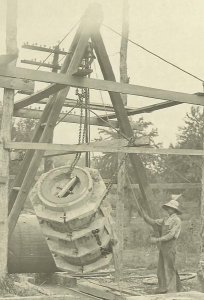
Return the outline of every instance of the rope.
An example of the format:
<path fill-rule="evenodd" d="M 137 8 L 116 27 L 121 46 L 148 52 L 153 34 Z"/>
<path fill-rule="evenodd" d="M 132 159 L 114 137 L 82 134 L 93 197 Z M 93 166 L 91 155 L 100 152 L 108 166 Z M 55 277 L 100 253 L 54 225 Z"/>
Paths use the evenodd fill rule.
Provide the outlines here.
<path fill-rule="evenodd" d="M 186 74 L 202 82 L 204 82 L 204 80 L 201 78 L 188 71 L 173 63 L 157 54 L 150 50 L 138 43 L 128 38 L 124 37 L 126 39 L 131 43 L 136 46 L 140 48 L 150 54 L 154 56 L 164 62 L 170 65 Z M 116 34 L 120 36 L 122 36 L 123 35 L 109 26 L 104 24 L 103 25 L 103 26 Z"/>
<path fill-rule="evenodd" d="M 80 103 L 76 102 L 78 103 L 66 113 L 62 118 L 57 121 L 59 122 L 57 122 L 55 127 L 65 119 L 74 109 L 80 106 Z"/>

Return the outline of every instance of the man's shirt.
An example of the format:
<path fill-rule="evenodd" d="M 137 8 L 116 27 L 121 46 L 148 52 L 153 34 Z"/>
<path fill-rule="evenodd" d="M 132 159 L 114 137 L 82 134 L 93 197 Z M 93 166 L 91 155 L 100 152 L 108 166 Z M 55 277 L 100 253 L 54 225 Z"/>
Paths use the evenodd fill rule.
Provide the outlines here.
<path fill-rule="evenodd" d="M 181 221 L 177 214 L 175 213 L 171 215 L 166 219 L 162 219 L 156 220 L 156 223 L 159 225 L 164 226 L 164 229 L 167 225 L 167 231 L 166 229 L 164 235 L 161 236 L 160 241 L 166 241 L 170 240 L 174 238 L 177 239 L 179 236 L 181 229 Z"/>

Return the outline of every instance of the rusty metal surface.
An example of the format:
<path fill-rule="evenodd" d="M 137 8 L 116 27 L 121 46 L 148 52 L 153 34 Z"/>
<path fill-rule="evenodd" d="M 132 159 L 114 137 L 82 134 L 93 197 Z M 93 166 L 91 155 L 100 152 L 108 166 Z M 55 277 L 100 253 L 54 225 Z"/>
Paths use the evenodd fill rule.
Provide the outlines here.
<path fill-rule="evenodd" d="M 30 197 L 44 235 L 57 267 L 61 270 L 69 271 L 77 273 L 85 273 L 100 268 L 109 264 L 112 258 L 112 253 L 110 233 L 104 212 L 101 208 L 101 203 L 106 190 L 105 185 L 98 171 L 90 168 L 83 168 L 75 167 L 71 175 L 69 172 L 69 166 L 64 166 L 52 170 L 42 175 L 30 193 Z"/>

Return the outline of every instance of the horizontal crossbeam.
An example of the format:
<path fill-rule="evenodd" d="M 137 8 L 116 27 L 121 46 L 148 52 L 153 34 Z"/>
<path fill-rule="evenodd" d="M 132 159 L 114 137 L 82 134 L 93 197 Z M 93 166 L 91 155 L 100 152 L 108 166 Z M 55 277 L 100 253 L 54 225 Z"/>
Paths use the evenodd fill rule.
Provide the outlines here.
<path fill-rule="evenodd" d="M 146 87 L 137 85 L 127 84 L 104 80 L 76 77 L 78 76 L 67 76 L 63 74 L 42 71 L 38 71 L 29 69 L 19 68 L 6 68 L 0 67 L 0 75 L 3 76 L 16 78 L 29 79 L 31 80 L 45 82 L 54 84 L 54 86 L 59 92 L 59 88 L 58 84 L 61 85 L 61 88 L 68 86 L 87 88 L 107 91 L 128 94 L 141 96 L 151 98 L 178 102 L 182 103 L 186 103 L 198 105 L 204 105 L 204 94 L 190 94 Z M 36 102 L 41 100 L 45 98 L 44 91 L 38 93 L 38 97 L 33 101 L 31 96 L 29 101 L 29 96 L 27 100 L 29 103 L 28 105 Z"/>
<path fill-rule="evenodd" d="M 137 108 L 133 109 L 128 109 L 127 111 L 127 115 L 130 116 L 144 113 L 148 113 L 163 109 L 175 106 L 182 103 L 171 101 L 163 101 L 163 103 L 158 103 L 144 107 Z M 103 120 L 108 120 L 116 118 L 116 114 L 114 112 L 113 114 L 103 115 L 101 116 L 100 114 L 100 118 L 105 119 Z"/>
<path fill-rule="evenodd" d="M 42 112 L 41 110 L 24 108 L 24 109 L 15 110 L 13 114 L 14 117 L 26 118 L 33 119 L 40 119 Z M 118 121 L 112 120 L 111 119 L 108 123 L 96 117 L 90 117 L 90 119 L 89 124 L 92 125 L 105 127 L 109 127 L 111 126 L 115 128 L 118 128 Z M 80 124 L 80 116 L 74 115 L 66 115 L 66 113 L 61 113 L 59 117 L 59 119 L 63 119 L 62 120 L 61 122 L 70 123 L 75 123 Z M 83 124 L 85 122 L 85 118 L 83 116 L 82 121 Z M 1 113 L 1 108 L 0 110 L 0 115 Z"/>
<path fill-rule="evenodd" d="M 178 189 L 182 190 L 187 189 L 201 189 L 201 183 L 150 183 L 150 184 L 151 189 L 168 190 L 174 190 Z M 139 189 L 139 184 L 131 184 L 132 188 Z M 111 181 L 109 180 L 105 180 L 104 179 L 105 183 L 109 183 Z M 115 184 L 112 186 L 116 188 L 118 186 Z"/>
<path fill-rule="evenodd" d="M 45 46 L 38 45 L 34 45 L 24 44 L 23 43 L 22 48 L 38 51 L 40 51 L 52 53 L 63 55 L 67 55 L 69 52 L 59 49 L 55 48 L 57 47 L 49 48 Z"/>
<path fill-rule="evenodd" d="M 58 70 L 62 69 L 61 68 L 61 66 L 60 65 L 56 65 L 49 63 L 44 63 L 40 61 L 36 61 L 32 60 L 23 59 L 22 58 L 21 63 L 25 63 L 26 64 L 39 66 L 41 67 L 54 68 Z"/>
<path fill-rule="evenodd" d="M 32 94 L 34 91 L 34 82 L 30 80 L 21 79 L 11 78 L 0 76 L 0 88 L 4 88 L 16 90 L 20 90 L 27 93 L 28 94 Z"/>
<path fill-rule="evenodd" d="M 204 156 L 204 150 L 184 149 L 161 149 L 155 148 L 135 147 L 113 146 L 110 145 L 106 142 L 107 145 L 102 145 L 98 142 L 87 144 L 76 145 L 66 144 L 56 144 L 40 143 L 18 142 L 5 142 L 4 148 L 9 149 L 24 149 L 26 150 L 31 149 L 51 151 L 65 151 L 88 152 L 93 152 L 116 153 L 128 153 L 145 154 L 149 154 L 172 155 L 181 155 L 200 156 Z"/>

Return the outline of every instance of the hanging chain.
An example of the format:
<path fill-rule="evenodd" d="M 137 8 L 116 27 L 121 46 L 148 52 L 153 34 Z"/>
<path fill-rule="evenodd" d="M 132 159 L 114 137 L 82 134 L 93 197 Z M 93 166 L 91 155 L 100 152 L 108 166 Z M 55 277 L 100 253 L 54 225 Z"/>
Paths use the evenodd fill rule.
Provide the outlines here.
<path fill-rule="evenodd" d="M 80 94 L 78 87 L 76 90 L 76 94 L 78 97 L 78 101 L 80 109 L 80 118 L 79 127 L 78 140 L 78 144 L 80 144 L 84 142 L 86 132 L 86 128 L 85 123 L 83 127 L 83 101 L 84 95 L 83 88 Z M 69 177 L 72 173 L 81 156 L 81 152 L 77 152 L 73 161 L 69 169 L 68 173 Z M 83 129 L 83 134 L 82 132 Z"/>
<path fill-rule="evenodd" d="M 80 109 L 80 118 L 79 127 L 78 140 L 78 144 L 81 144 L 85 142 L 85 138 L 87 133 L 87 127 L 88 127 L 86 123 L 87 122 L 86 117 L 83 125 L 83 110 L 87 105 L 87 97 L 89 97 L 89 90 L 86 88 L 82 88 L 79 92 L 79 88 L 77 88 L 76 91 L 76 95 L 78 96 L 78 100 L 77 102 Z M 88 43 L 88 44 L 84 57 L 80 66 L 81 69 L 91 69 L 91 65 L 95 57 L 93 53 L 93 47 L 92 43 Z M 68 174 L 70 176 L 78 162 L 81 157 L 81 152 L 77 152 L 73 161 L 69 169 Z"/>

